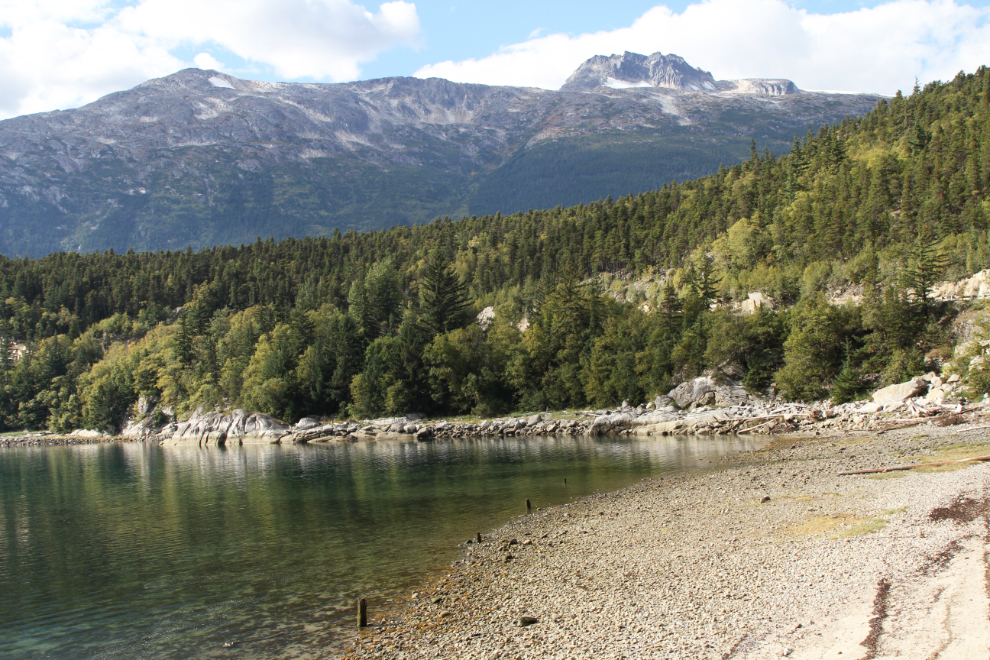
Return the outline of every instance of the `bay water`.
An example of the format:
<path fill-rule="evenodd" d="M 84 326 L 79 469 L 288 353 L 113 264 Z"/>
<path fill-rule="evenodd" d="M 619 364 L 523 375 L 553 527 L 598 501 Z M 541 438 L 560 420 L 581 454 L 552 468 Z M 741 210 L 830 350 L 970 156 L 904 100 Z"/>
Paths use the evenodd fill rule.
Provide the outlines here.
<path fill-rule="evenodd" d="M 747 437 L 609 438 L 529 436 L 426 443 L 393 442 L 222 448 L 177 448 L 135 443 L 0 449 L 0 657 L 105 658 L 323 657 L 336 655 L 354 635 L 354 599 L 368 596 L 372 619 L 396 598 L 440 572 L 464 553 L 459 544 L 525 513 L 526 498 L 536 507 L 555 506 L 595 492 L 616 490 L 650 477 L 712 467 L 725 455 L 758 448 L 767 440 Z"/>

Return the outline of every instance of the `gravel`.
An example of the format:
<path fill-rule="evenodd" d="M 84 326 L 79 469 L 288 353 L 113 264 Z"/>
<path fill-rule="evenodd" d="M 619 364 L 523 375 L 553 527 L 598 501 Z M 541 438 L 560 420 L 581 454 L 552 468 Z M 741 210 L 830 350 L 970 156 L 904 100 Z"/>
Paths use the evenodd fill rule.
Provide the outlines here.
<path fill-rule="evenodd" d="M 838 476 L 837 472 L 902 464 L 910 457 L 953 444 L 987 442 L 986 430 L 928 426 L 895 431 L 872 437 L 778 439 L 765 451 L 727 457 L 731 464 L 712 470 L 644 482 L 618 492 L 588 497 L 564 506 L 534 512 L 464 546 L 465 555 L 446 573 L 389 612 L 371 612 L 371 627 L 355 635 L 345 655 L 366 658 L 703 658 L 782 657 L 821 632 L 822 626 L 862 610 L 875 630 L 858 641 L 859 657 L 871 657 L 882 644 L 885 594 L 944 567 L 965 540 L 986 533 L 990 465 L 978 464 L 954 471 Z M 968 498 L 968 513 L 958 513 L 960 497 Z M 684 442 L 670 437 L 657 442 Z"/>

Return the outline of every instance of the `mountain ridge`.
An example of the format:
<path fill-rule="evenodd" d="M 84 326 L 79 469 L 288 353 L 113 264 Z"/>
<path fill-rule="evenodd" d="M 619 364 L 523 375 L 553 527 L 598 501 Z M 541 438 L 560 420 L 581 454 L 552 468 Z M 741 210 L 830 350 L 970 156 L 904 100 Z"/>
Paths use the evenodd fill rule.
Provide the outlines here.
<path fill-rule="evenodd" d="M 245 243 L 257 238 L 331 234 L 336 229 L 367 230 L 457 216 L 568 205 L 657 188 L 668 181 L 694 178 L 746 158 L 753 138 L 762 149 L 785 150 L 794 135 L 872 109 L 880 96 L 796 92 L 773 96 L 763 90 L 709 93 L 664 87 L 572 91 L 456 83 L 447 80 L 397 77 L 337 84 L 257 82 L 210 70 L 188 69 L 109 95 L 82 108 L 17 117 L 0 122 L 0 253 L 39 255 L 58 250 L 157 249 Z M 700 78 L 681 57 L 656 55 L 627 58 L 632 71 L 634 60 L 680 66 L 680 85 Z"/>
<path fill-rule="evenodd" d="M 664 55 L 659 52 L 646 56 L 626 51 L 622 55 L 594 56 L 581 65 L 561 87 L 560 91 L 596 91 L 604 87 L 623 89 L 631 87 L 659 88 L 715 94 L 724 93 L 736 93 L 775 96 L 802 92 L 792 81 L 784 79 L 759 78 L 732 80 L 715 80 L 711 73 L 691 66 L 681 57 L 674 54 Z"/>

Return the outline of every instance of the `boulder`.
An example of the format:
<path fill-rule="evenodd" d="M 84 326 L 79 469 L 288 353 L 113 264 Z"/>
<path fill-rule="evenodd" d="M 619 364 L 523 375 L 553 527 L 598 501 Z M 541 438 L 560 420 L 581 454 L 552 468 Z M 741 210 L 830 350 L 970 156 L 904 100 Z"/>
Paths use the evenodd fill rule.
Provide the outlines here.
<path fill-rule="evenodd" d="M 719 406 L 726 406 L 743 405 L 751 401 L 752 398 L 741 384 L 735 382 L 724 385 L 717 385 L 715 391 L 715 400 L 714 405 Z"/>
<path fill-rule="evenodd" d="M 754 398 L 744 389 L 740 383 L 731 381 L 724 384 L 720 384 L 710 377 L 704 376 L 683 383 L 670 391 L 668 401 L 662 401 L 660 396 L 655 402 L 658 409 L 669 405 L 670 399 L 682 408 L 687 408 L 693 406 L 726 406 L 741 405 L 751 402 Z"/>
<path fill-rule="evenodd" d="M 616 413 L 608 415 L 601 415 L 595 419 L 588 431 L 589 435 L 601 435 L 626 429 L 630 427 L 633 420 L 633 416 L 627 413 Z"/>
<path fill-rule="evenodd" d="M 710 392 L 714 392 L 716 387 L 715 381 L 708 377 L 702 376 L 686 382 L 682 383 L 669 392 L 669 397 L 673 399 L 679 407 L 684 408 L 688 407 L 702 398 Z"/>
<path fill-rule="evenodd" d="M 540 414 L 536 414 L 529 417 L 526 421 L 526 426 L 531 427 L 535 426 L 541 422 L 542 418 Z"/>
<path fill-rule="evenodd" d="M 927 393 L 929 383 L 921 378 L 889 386 L 875 392 L 873 396 L 873 401 L 885 407 L 899 404 L 910 398 Z"/>
<path fill-rule="evenodd" d="M 301 430 L 297 430 L 280 438 L 280 442 L 285 443 L 290 442 L 296 444 L 300 444 L 312 442 L 327 442 L 329 438 L 337 435 L 337 429 L 331 424 Z"/>
<path fill-rule="evenodd" d="M 76 429 L 71 432 L 70 436 L 90 439 L 101 438 L 106 437 L 106 434 L 100 431 L 88 429 Z"/>
<path fill-rule="evenodd" d="M 414 435 L 416 441 L 419 442 L 429 441 L 433 439 L 433 430 L 429 427 L 423 427 L 416 431 Z"/>
<path fill-rule="evenodd" d="M 303 417 L 294 425 L 294 430 L 298 431 L 301 430 L 306 430 L 314 428 L 321 426 L 321 422 L 317 418 L 309 417 Z"/>

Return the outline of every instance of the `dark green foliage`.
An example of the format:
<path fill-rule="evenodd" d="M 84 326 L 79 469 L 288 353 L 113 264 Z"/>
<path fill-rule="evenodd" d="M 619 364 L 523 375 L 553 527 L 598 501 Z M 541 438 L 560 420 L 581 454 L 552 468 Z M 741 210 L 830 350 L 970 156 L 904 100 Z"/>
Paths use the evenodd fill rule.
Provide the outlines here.
<path fill-rule="evenodd" d="M 819 294 L 802 300 L 791 313 L 788 320 L 790 328 L 787 339 L 783 344 L 785 365 L 776 373 L 777 384 L 784 396 L 791 400 L 812 401 L 827 397 L 828 388 L 842 367 L 843 352 L 842 347 L 855 320 L 856 311 L 833 306 Z"/>
<path fill-rule="evenodd" d="M 427 260 L 426 269 L 420 288 L 421 296 L 420 308 L 423 322 L 434 335 L 446 333 L 464 326 L 468 318 L 468 310 L 471 304 L 467 288 L 454 271 L 450 258 L 445 249 L 438 249 L 433 252 Z"/>

